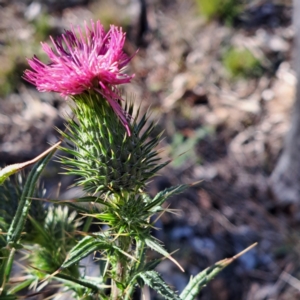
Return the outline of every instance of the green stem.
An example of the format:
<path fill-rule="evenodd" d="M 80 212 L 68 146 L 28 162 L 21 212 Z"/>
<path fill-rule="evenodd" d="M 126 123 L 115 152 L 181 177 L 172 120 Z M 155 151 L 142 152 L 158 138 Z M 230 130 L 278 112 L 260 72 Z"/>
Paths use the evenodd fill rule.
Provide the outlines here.
<path fill-rule="evenodd" d="M 119 298 L 119 290 L 116 284 L 115 280 L 112 279 L 112 288 L 111 299 L 114 300 L 118 300 Z"/>
<path fill-rule="evenodd" d="M 128 289 L 126 294 L 124 300 L 128 300 L 132 299 L 132 295 L 134 291 L 134 285 L 131 285 Z"/>
<path fill-rule="evenodd" d="M 131 280 L 129 284 L 126 289 L 126 293 L 124 299 L 125 300 L 130 300 L 132 297 L 135 287 L 135 276 L 141 263 L 144 262 L 145 248 L 145 243 L 142 241 L 138 239 L 136 242 L 135 258 L 137 258 L 137 261 L 136 261 L 133 266 L 133 263 L 130 269 L 133 270 L 134 268 L 135 272 L 133 274 L 134 276 Z"/>
<path fill-rule="evenodd" d="M 119 254 L 117 258 L 117 261 L 114 267 L 115 271 L 115 279 L 113 280 L 112 291 L 112 299 L 115 300 L 123 300 L 124 298 L 124 288 L 126 285 L 128 273 L 127 275 L 127 264 L 130 263 L 125 255 L 121 254 Z M 127 252 L 131 243 L 131 239 L 127 237 L 121 236 L 117 239 L 118 247 L 122 249 L 125 252 Z M 120 283 L 122 287 L 121 289 L 117 286 L 116 282 Z"/>
<path fill-rule="evenodd" d="M 124 262 L 124 258 L 119 256 L 118 260 L 115 267 L 116 279 L 114 280 L 112 280 L 113 285 L 112 286 L 112 299 L 115 300 L 121 300 L 122 298 L 123 291 L 119 289 L 116 283 L 117 282 L 121 283 L 123 286 L 124 282 L 124 278 L 126 281 L 126 259 Z"/>

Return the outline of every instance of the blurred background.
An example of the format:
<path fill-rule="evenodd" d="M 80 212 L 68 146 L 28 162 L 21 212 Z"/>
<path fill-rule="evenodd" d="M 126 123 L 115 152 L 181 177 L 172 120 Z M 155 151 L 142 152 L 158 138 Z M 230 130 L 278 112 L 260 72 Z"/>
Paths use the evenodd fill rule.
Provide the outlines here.
<path fill-rule="evenodd" d="M 149 185 L 149 193 L 153 195 L 158 191 L 172 185 L 201 181 L 201 183 L 169 201 L 169 208 L 180 210 L 175 214 L 164 214 L 158 222 L 156 236 L 163 241 L 169 252 L 179 249 L 174 256 L 185 269 L 183 274 L 170 261 L 164 260 L 158 269 L 169 284 L 179 291 L 183 289 L 190 277 L 217 261 L 234 255 L 254 242 L 259 245 L 226 269 L 204 289 L 197 299 L 240 300 L 300 299 L 300 212 L 298 202 L 281 199 L 274 191 L 270 178 L 276 167 L 292 120 L 291 113 L 295 98 L 296 84 L 293 55 L 294 30 L 292 24 L 292 1 L 278 0 L 55 0 L 0 0 L 0 166 L 27 160 L 39 154 L 59 138 L 54 127 L 63 128 L 63 117 L 68 110 L 65 100 L 56 94 L 40 93 L 22 79 L 22 74 L 28 66 L 26 59 L 36 55 L 47 62 L 39 43 L 60 34 L 72 24 L 81 26 L 85 20 L 100 20 L 107 30 L 110 24 L 122 26 L 127 33 L 126 53 L 132 55 L 139 49 L 126 72 L 137 74 L 131 84 L 123 92 L 147 110 L 150 105 L 151 119 L 159 120 L 157 130 L 164 130 L 164 139 L 161 145 L 163 159 L 171 158 L 172 162 Z M 56 195 L 58 189 L 57 164 L 51 163 L 44 177 L 48 196 Z M 61 175 L 61 199 L 74 197 L 74 190 L 67 189 L 72 180 Z M 153 294 L 149 299 L 160 299 Z"/>

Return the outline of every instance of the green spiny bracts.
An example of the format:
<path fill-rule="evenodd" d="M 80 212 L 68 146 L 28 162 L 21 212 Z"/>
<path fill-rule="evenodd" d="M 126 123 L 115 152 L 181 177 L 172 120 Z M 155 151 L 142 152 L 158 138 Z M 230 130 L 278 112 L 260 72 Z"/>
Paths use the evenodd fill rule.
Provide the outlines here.
<path fill-rule="evenodd" d="M 68 133 L 60 132 L 70 143 L 71 149 L 61 148 L 73 157 L 62 157 L 61 161 L 65 167 L 67 174 L 78 175 L 77 185 L 83 186 L 84 190 L 93 194 L 97 194 L 118 193 L 122 191 L 132 191 L 137 192 L 139 189 L 144 187 L 148 179 L 154 176 L 154 174 L 168 163 L 159 163 L 160 159 L 155 148 L 159 142 L 161 134 L 151 139 L 154 128 L 154 124 L 146 125 L 148 116 L 144 115 L 138 122 L 138 112 L 135 118 L 128 118 L 130 122 L 130 126 L 131 136 L 128 135 L 124 127 L 118 119 L 108 102 L 99 95 L 87 93 L 78 97 L 74 98 L 76 105 L 72 109 L 77 120 L 70 118 L 67 125 L 68 129 Z M 127 116 L 131 116 L 133 112 L 133 105 L 126 105 L 124 109 Z"/>
<path fill-rule="evenodd" d="M 167 210 L 163 206 L 163 204 L 168 198 L 180 193 L 187 189 L 190 185 L 180 185 L 168 188 L 160 192 L 153 198 L 149 197 L 146 193 L 141 192 L 136 194 L 125 192 L 111 195 L 107 197 L 105 205 L 102 212 L 94 214 L 92 216 L 108 226 L 110 228 L 120 228 L 123 235 L 135 237 L 141 235 L 147 235 L 153 227 L 152 221 L 150 223 L 150 218 Z"/>
<path fill-rule="evenodd" d="M 111 195 L 106 199 L 109 204 L 104 208 L 102 212 L 97 214 L 93 214 L 93 217 L 99 220 L 103 223 L 107 225 L 111 228 L 119 228 L 122 230 L 122 234 L 130 235 L 134 236 L 138 233 L 149 229 L 153 227 L 149 220 L 154 213 L 147 209 L 148 197 L 145 193 L 136 194 L 125 192 L 119 194 L 115 194 Z"/>

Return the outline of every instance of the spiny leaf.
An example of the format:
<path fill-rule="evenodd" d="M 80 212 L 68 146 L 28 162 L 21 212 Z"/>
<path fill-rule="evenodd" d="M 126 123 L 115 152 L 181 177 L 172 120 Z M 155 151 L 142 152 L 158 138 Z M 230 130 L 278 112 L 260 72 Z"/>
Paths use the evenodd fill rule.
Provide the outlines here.
<path fill-rule="evenodd" d="M 18 207 L 25 181 L 26 178 L 24 172 L 20 172 L 20 173 L 5 181 L 0 187 L 0 228 L 3 232 L 7 232 L 11 224 Z M 45 216 L 45 210 L 42 203 L 40 202 L 35 205 L 30 207 L 29 214 L 33 216 L 38 221 L 42 221 Z M 32 228 L 31 224 L 27 223 L 22 231 L 26 231 L 26 240 L 31 239 Z M 43 189 L 42 185 L 38 184 L 35 189 L 34 196 L 39 197 L 43 197 Z M 6 246 L 6 236 L 2 235 L 0 237 L 0 248 Z"/>
<path fill-rule="evenodd" d="M 231 258 L 225 259 L 220 261 L 216 263 L 212 266 L 208 268 L 201 272 L 193 278 L 192 278 L 188 284 L 182 292 L 180 296 L 181 299 L 186 300 L 194 300 L 204 286 L 226 267 L 234 261 L 245 253 L 250 250 L 258 244 L 256 243 L 255 243 L 249 247 Z"/>
<path fill-rule="evenodd" d="M 31 283 L 37 279 L 34 277 L 30 277 L 32 278 L 29 278 L 18 284 L 14 286 L 9 290 L 9 294 L 14 294 L 22 290 L 27 287 L 31 284 L 33 284 Z M 1 296 L 0 299 L 2 299 Z"/>
<path fill-rule="evenodd" d="M 1 290 L 2 292 L 5 287 L 5 285 L 8 280 L 9 279 L 13 263 L 14 255 L 16 251 L 16 249 L 15 248 L 12 248 L 8 249 L 2 249 L 1 254 L 2 255 L 3 255 L 0 267 L 1 267 L 0 270 L 0 296 L 1 294 Z"/>
<path fill-rule="evenodd" d="M 7 242 L 10 247 L 10 251 L 9 255 L 4 258 L 2 262 L 0 273 L 0 281 L 1 288 L 4 288 L 5 282 L 9 279 L 12 265 L 16 248 L 10 245 L 17 244 L 21 236 L 27 216 L 31 203 L 31 199 L 33 195 L 35 190 L 36 184 L 43 170 L 54 153 L 55 149 L 53 150 L 45 157 L 35 164 L 30 173 L 26 181 L 21 197 L 16 213 L 10 226 L 8 231 L 7 238 Z"/>
<path fill-rule="evenodd" d="M 97 203 L 101 204 L 105 206 L 111 207 L 111 206 L 110 202 L 104 200 L 98 197 L 89 196 L 85 196 L 87 197 L 76 198 L 68 200 L 64 200 L 48 199 L 39 199 L 33 198 L 33 200 L 44 200 L 42 201 L 50 202 L 55 204 L 59 204 L 78 203 Z"/>
<path fill-rule="evenodd" d="M 180 185 L 172 187 L 171 187 L 164 190 L 158 193 L 148 205 L 146 205 L 145 210 L 150 210 L 154 208 L 155 207 L 159 206 L 168 198 L 173 195 L 178 194 L 190 187 L 189 185 Z"/>
<path fill-rule="evenodd" d="M 144 282 L 147 285 L 156 291 L 161 295 L 162 295 L 164 299 L 173 300 L 180 300 L 179 296 L 168 286 L 157 272 L 153 271 L 148 271 L 146 272 L 142 272 L 138 275 Z"/>
<path fill-rule="evenodd" d="M 45 229 L 46 228 L 43 228 L 42 224 L 41 224 L 35 220 L 35 219 L 30 216 L 28 216 L 30 221 L 37 232 L 46 240 L 48 240 L 49 237 Z"/>
<path fill-rule="evenodd" d="M 151 271 L 155 269 L 162 261 L 163 259 L 161 258 L 159 259 L 157 259 L 150 261 L 143 266 L 143 270 L 146 271 Z"/>
<path fill-rule="evenodd" d="M 92 214 L 88 216 L 91 216 L 95 218 L 101 220 L 99 221 L 109 222 L 113 222 L 117 220 L 115 215 L 112 214 L 108 212 L 108 213 Z"/>
<path fill-rule="evenodd" d="M 182 272 L 184 272 L 184 270 L 176 260 L 160 245 L 157 241 L 152 238 L 153 239 L 147 238 L 143 240 L 147 246 L 161 254 L 172 261 L 173 263 L 177 265 Z"/>
<path fill-rule="evenodd" d="M 99 277 L 98 282 L 90 278 L 89 279 L 83 278 L 81 278 L 79 279 L 66 274 L 59 273 L 54 276 L 57 278 L 61 281 L 64 281 L 68 283 L 68 285 L 72 285 L 76 287 L 77 284 L 77 286 L 79 285 L 84 287 L 89 288 L 96 291 L 99 290 L 100 290 L 111 287 L 102 283 L 102 278 L 100 278 Z"/>
<path fill-rule="evenodd" d="M 37 163 L 35 165 L 32 169 L 26 181 L 16 213 L 8 231 L 7 238 L 7 242 L 17 242 L 19 239 L 24 226 L 25 221 L 27 217 L 28 211 L 30 207 L 31 201 L 32 196 L 33 196 L 36 184 L 42 172 L 55 151 L 56 146 L 47 156 L 42 159 Z"/>
<path fill-rule="evenodd" d="M 62 265 L 61 268 L 66 268 L 70 266 L 79 261 L 88 255 L 92 253 L 97 250 L 108 250 L 112 248 L 111 243 L 107 242 L 107 240 L 103 237 L 99 236 L 95 237 L 91 236 L 86 236 L 80 241 L 78 243 L 75 247 L 72 248 L 68 255 L 68 256 Z"/>

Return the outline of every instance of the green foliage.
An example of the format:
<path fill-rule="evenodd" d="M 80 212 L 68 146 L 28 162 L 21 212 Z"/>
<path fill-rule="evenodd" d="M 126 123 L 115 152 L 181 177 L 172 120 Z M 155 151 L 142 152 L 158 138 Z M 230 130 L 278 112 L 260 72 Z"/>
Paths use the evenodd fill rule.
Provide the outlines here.
<path fill-rule="evenodd" d="M 201 290 L 202 288 L 206 286 L 209 281 L 210 281 L 228 265 L 223 261 L 221 261 L 206 269 L 198 274 L 194 277 L 190 279 L 190 281 L 180 295 L 180 298 L 186 300 L 194 300 Z"/>
<path fill-rule="evenodd" d="M 10 223 L 6 237 L 5 246 L 1 249 L 0 272 L 0 285 L 3 290 L 8 280 L 9 280 L 15 253 L 17 249 L 22 248 L 22 245 L 19 244 L 21 236 L 27 217 L 29 210 L 30 210 L 31 200 L 35 192 L 37 183 L 40 176 L 45 167 L 52 156 L 56 150 L 52 150 L 48 155 L 36 163 L 27 177 L 19 202 L 15 213 L 11 223 Z"/>
<path fill-rule="evenodd" d="M 181 192 L 188 188 L 190 185 L 179 185 L 160 192 L 153 198 L 148 197 L 146 194 L 142 193 L 137 194 L 128 192 L 106 195 L 105 200 L 99 200 L 103 205 L 101 213 L 88 214 L 94 218 L 100 220 L 102 224 L 108 225 L 108 229 L 102 233 L 94 233 L 87 236 L 82 239 L 71 249 L 61 267 L 62 270 L 67 267 L 73 266 L 83 258 L 96 251 L 100 251 L 102 259 L 110 263 L 111 267 L 109 273 L 103 272 L 103 281 L 104 283 L 108 275 L 118 283 L 123 282 L 119 287 L 124 293 L 134 288 L 139 273 L 149 271 L 153 269 L 158 264 L 160 260 L 154 261 L 148 264 L 146 263 L 144 255 L 145 254 L 144 247 L 145 245 L 156 251 L 171 260 L 181 268 L 178 264 L 162 246 L 158 241 L 151 237 L 150 232 L 153 226 L 149 220 L 151 216 L 159 212 L 163 211 L 162 204 L 171 196 Z M 122 271 L 128 275 L 120 279 L 117 271 L 120 260 L 124 266 Z M 95 201 L 97 204 L 99 198 L 93 197 L 85 197 L 80 199 L 76 199 L 76 202 Z M 130 247 L 136 243 L 138 249 L 136 253 Z"/>
<path fill-rule="evenodd" d="M 57 207 L 50 206 L 47 210 L 46 218 L 41 222 L 37 222 L 32 218 L 30 218 L 36 232 L 34 244 L 27 244 L 26 249 L 30 267 L 26 268 L 25 271 L 27 280 L 19 284 L 15 285 L 11 288 L 10 293 L 14 293 L 27 287 L 35 289 L 41 280 L 46 280 L 43 286 L 53 279 L 62 283 L 69 290 L 74 291 L 74 296 L 78 299 L 99 299 L 91 297 L 104 287 L 100 278 L 81 278 L 77 265 L 69 265 L 59 270 L 61 272 L 57 274 L 53 273 L 58 270 L 63 263 L 67 254 L 76 244 L 76 231 L 80 223 L 75 212 L 70 213 L 68 208 L 59 206 Z"/>
<path fill-rule="evenodd" d="M 148 211 L 152 213 L 156 213 L 162 210 L 162 209 L 161 205 L 170 197 L 177 194 L 181 193 L 185 190 L 191 186 L 187 185 L 177 185 L 179 186 L 174 186 L 166 189 L 158 193 L 154 198 L 149 200 L 147 204 L 145 206 L 144 210 Z M 151 216 L 148 212 L 149 217 Z"/>
<path fill-rule="evenodd" d="M 101 278 L 90 277 L 82 278 L 77 278 L 66 274 L 60 273 L 59 273 L 55 275 L 56 280 L 58 280 L 64 284 L 69 289 L 74 291 L 73 296 L 75 298 L 79 300 L 86 299 L 94 300 L 97 299 L 108 299 L 101 290 L 107 289 L 109 286 L 103 284 Z M 101 293 L 101 297 L 97 297 L 100 295 Z"/>
<path fill-rule="evenodd" d="M 1 214 L 0 221 L 0 226 L 1 230 L 5 232 L 7 231 L 15 213 L 18 205 L 21 192 L 21 187 L 12 183 L 11 180 L 6 180 L 3 185 L 0 185 L 0 216 Z M 3 243 L 2 246 L 4 246 Z"/>
<path fill-rule="evenodd" d="M 28 287 L 36 281 L 36 279 L 35 277 L 27 276 L 28 279 L 25 280 L 10 287 L 8 292 L 9 292 L 10 295 L 13 295 L 24 289 Z"/>
<path fill-rule="evenodd" d="M 250 50 L 246 49 L 242 49 L 233 47 L 226 51 L 223 56 L 222 61 L 224 66 L 230 75 L 234 78 L 241 77 L 245 77 L 245 78 L 249 77 L 258 76 L 261 74 L 262 69 L 260 60 L 255 57 Z"/>
<path fill-rule="evenodd" d="M 161 295 L 162 295 L 164 299 L 171 300 L 180 300 L 181 298 L 168 286 L 157 272 L 153 271 L 148 271 L 144 272 L 140 272 L 139 277 L 143 280 L 144 284 L 148 285 L 156 291 Z"/>
<path fill-rule="evenodd" d="M 76 230 L 80 224 L 76 218 L 76 212 L 70 213 L 68 207 L 57 206 L 59 207 L 48 207 L 46 218 L 42 222 L 38 222 L 33 218 L 29 218 L 36 232 L 33 246 L 28 246 L 30 250 L 29 260 L 34 268 L 30 273 L 36 276 L 37 278 L 42 279 L 48 274 L 55 272 L 61 266 L 65 259 L 66 255 L 76 243 L 76 239 L 75 236 Z M 65 273 L 73 276 L 78 275 L 77 268 L 72 268 L 64 271 Z"/>
<path fill-rule="evenodd" d="M 153 238 L 146 238 L 144 241 L 147 246 L 152 249 L 161 254 L 172 261 L 173 262 L 182 270 L 180 271 L 184 271 L 183 269 L 175 259 L 173 259 L 171 255 L 162 247 L 158 241 Z"/>
<path fill-rule="evenodd" d="M 162 204 L 170 197 L 183 191 L 189 187 L 189 185 L 181 185 L 172 187 L 158 193 L 153 199 L 147 196 L 145 193 L 135 194 L 125 192 L 121 194 L 110 195 L 105 198 L 106 200 L 105 205 L 100 213 L 89 214 L 94 218 L 99 220 L 102 224 L 106 224 L 110 228 L 120 228 L 118 234 L 126 235 L 133 239 L 137 237 L 143 240 L 149 236 L 149 230 L 151 230 L 153 226 L 149 220 L 154 214 L 164 211 Z M 168 255 L 165 252 L 164 255 Z"/>
<path fill-rule="evenodd" d="M 232 25 L 234 19 L 237 15 L 241 13 L 242 9 L 242 7 L 241 0 L 195 0 L 199 11 L 201 15 L 203 15 L 206 19 L 210 20 L 214 18 L 218 18 L 225 21 L 228 25 Z"/>
<path fill-rule="evenodd" d="M 20 200 L 22 192 L 24 188 L 24 183 L 25 177 L 24 173 L 20 173 L 16 175 L 15 174 L 15 178 L 6 180 L 0 187 L 0 230 L 7 231 L 12 221 Z M 44 208 L 42 202 L 38 201 L 35 205 L 30 207 L 29 213 L 35 220 L 40 221 L 44 220 L 45 214 Z M 38 183 L 33 196 L 37 198 L 42 198 L 44 192 L 42 186 Z M 25 229 L 27 234 L 31 234 L 32 228 L 28 222 Z M 0 246 L 1 244 L 1 235 L 0 237 Z"/>
<path fill-rule="evenodd" d="M 112 244 L 107 237 L 98 234 L 95 236 L 87 236 L 80 240 L 70 251 L 66 259 L 61 266 L 62 269 L 66 268 L 76 263 L 88 255 L 96 251 L 100 251 L 111 250 L 112 248 Z"/>
<path fill-rule="evenodd" d="M 180 296 L 181 299 L 186 300 L 192 300 L 196 299 L 197 295 L 198 295 L 202 288 L 204 288 L 207 284 L 209 282 L 225 268 L 238 258 L 248 251 L 250 250 L 258 244 L 256 243 L 255 243 L 250 246 L 244 250 L 233 257 L 232 258 L 224 259 L 216 263 L 198 274 L 193 278 L 191 278 L 189 283 L 188 284 L 182 292 Z"/>
<path fill-rule="evenodd" d="M 137 121 L 138 115 L 131 121 L 131 129 L 132 135 L 128 137 L 124 127 L 116 118 L 116 115 L 106 100 L 95 94 L 87 94 L 74 98 L 76 106 L 72 109 L 77 118 L 78 122 L 72 119 L 68 119 L 68 133 L 60 132 L 70 143 L 72 149 L 66 148 L 61 148 L 73 157 L 62 157 L 61 162 L 66 170 L 66 174 L 78 176 L 77 185 L 82 186 L 84 190 L 92 194 L 118 193 L 124 191 L 137 191 L 145 186 L 146 182 L 168 163 L 159 163 L 160 159 L 155 148 L 158 145 L 161 135 L 151 138 L 154 128 L 154 123 L 147 124 L 147 116 L 143 116 L 140 121 Z M 133 105 L 125 106 L 125 110 L 128 115 L 132 115 L 133 109 Z"/>
<path fill-rule="evenodd" d="M 17 296 L 10 294 L 9 294 L 5 291 L 3 291 L 0 296 L 0 300 L 16 300 L 18 299 Z"/>
<path fill-rule="evenodd" d="M 37 188 L 37 183 L 42 172 L 46 166 L 53 154 L 54 154 L 55 150 L 53 151 L 36 163 L 27 177 L 18 205 L 16 212 L 8 230 L 7 239 L 7 243 L 15 243 L 19 242 L 20 237 L 26 221 L 27 215 L 29 211 L 32 199 Z"/>
<path fill-rule="evenodd" d="M 0 232 L 6 232 L 8 231 L 18 207 L 22 193 L 24 189 L 24 173 L 20 173 L 15 176 L 15 180 L 11 179 L 6 180 L 0 187 Z M 7 244 L 6 236 L 1 234 L 0 235 L 0 273 L 0 282 L 5 281 L 5 277 L 3 273 L 5 266 L 7 262 L 6 258 L 8 258 L 11 252 L 4 248 Z M 44 208 L 41 201 L 30 207 L 29 213 L 38 221 L 42 221 L 45 216 Z M 33 234 L 33 227 L 27 222 L 23 230 L 27 231 L 26 232 L 26 239 L 28 240 Z M 34 195 L 36 197 L 42 197 L 42 188 L 37 185 Z"/>

